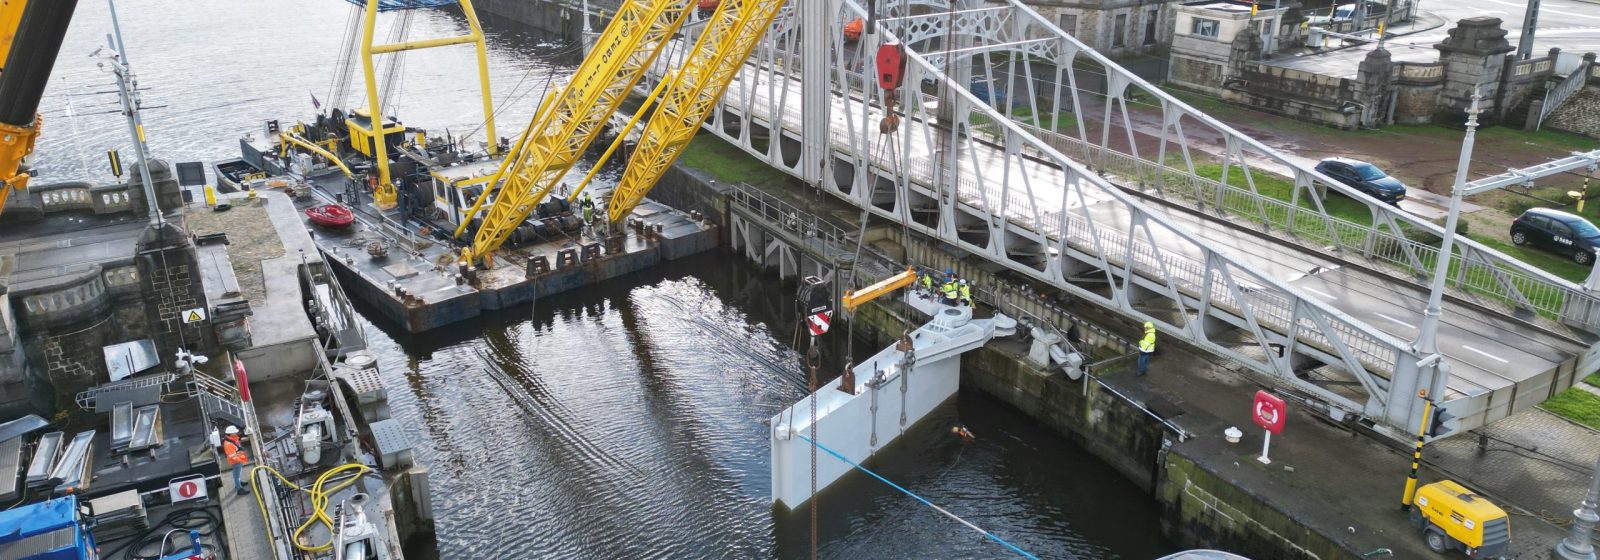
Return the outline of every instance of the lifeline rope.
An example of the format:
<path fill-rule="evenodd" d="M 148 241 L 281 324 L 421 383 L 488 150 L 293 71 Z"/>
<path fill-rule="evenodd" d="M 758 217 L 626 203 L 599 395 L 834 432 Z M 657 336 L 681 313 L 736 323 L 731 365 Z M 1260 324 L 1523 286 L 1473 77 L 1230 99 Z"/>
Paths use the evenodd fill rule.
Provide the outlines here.
<path fill-rule="evenodd" d="M 794 434 L 802 439 L 813 445 L 814 449 L 820 449 L 859 470 L 868 474 L 895 489 L 911 497 L 944 515 L 978 532 L 987 538 L 1008 548 L 1022 556 L 1034 560 L 1038 560 L 1038 557 L 973 524 L 920 496 L 855 462 L 851 461 L 835 451 L 803 435 Z"/>

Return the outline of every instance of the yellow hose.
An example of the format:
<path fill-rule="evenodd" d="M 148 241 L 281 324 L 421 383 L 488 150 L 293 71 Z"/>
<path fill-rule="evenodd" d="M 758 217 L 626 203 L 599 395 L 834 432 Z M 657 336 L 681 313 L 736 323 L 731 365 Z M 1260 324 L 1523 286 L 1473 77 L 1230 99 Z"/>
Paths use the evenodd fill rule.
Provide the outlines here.
<path fill-rule="evenodd" d="M 295 547 L 306 552 L 323 552 L 332 548 L 333 536 L 336 532 L 333 519 L 328 516 L 326 512 L 331 496 L 351 485 L 372 468 L 358 463 L 348 463 L 329 470 L 320 475 L 309 490 L 301 488 L 271 467 L 257 464 L 251 471 L 252 490 L 270 536 L 271 526 L 256 476 L 257 472 L 264 470 L 270 473 L 285 485 L 308 493 L 311 498 L 313 514 L 291 534 Z M 318 523 L 327 526 L 330 534 L 328 542 L 315 546 L 311 546 L 303 543 L 301 535 L 305 530 Z M 356 475 L 329 488 L 324 488 L 324 484 L 336 475 L 347 470 L 357 470 Z"/>

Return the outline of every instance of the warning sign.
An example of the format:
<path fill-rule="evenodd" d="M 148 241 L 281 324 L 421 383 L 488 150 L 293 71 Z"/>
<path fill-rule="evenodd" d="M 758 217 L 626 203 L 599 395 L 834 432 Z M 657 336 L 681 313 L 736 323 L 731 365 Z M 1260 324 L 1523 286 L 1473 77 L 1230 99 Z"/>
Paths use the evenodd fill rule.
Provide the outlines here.
<path fill-rule="evenodd" d="M 192 475 L 192 476 L 176 478 L 169 481 L 169 495 L 172 503 L 178 503 L 196 500 L 202 500 L 207 498 L 207 489 L 203 475 Z"/>
<path fill-rule="evenodd" d="M 827 332 L 831 321 L 830 312 L 824 311 L 810 316 L 807 321 L 807 326 L 810 332 L 814 336 L 819 336 Z"/>
<path fill-rule="evenodd" d="M 206 318 L 206 310 L 203 308 L 195 308 L 183 311 L 182 315 L 183 323 L 194 323 L 204 321 Z"/>

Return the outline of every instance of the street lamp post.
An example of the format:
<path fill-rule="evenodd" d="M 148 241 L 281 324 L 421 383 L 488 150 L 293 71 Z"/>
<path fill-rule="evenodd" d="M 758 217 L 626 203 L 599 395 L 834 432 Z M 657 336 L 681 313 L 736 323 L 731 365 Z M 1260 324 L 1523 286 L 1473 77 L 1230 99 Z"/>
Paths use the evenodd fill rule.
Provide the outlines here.
<path fill-rule="evenodd" d="M 1481 99 L 1480 91 L 1475 87 L 1472 99 L 1472 104 L 1467 113 L 1466 130 L 1460 155 L 1438 258 L 1432 279 L 1428 303 L 1425 309 L 1416 345 L 1419 355 L 1430 356 L 1438 353 L 1437 333 L 1442 313 L 1442 299 L 1449 268 L 1453 255 L 1453 246 L 1467 180 L 1469 164 L 1472 158 Z"/>
<path fill-rule="evenodd" d="M 1597 461 L 1596 470 L 1587 493 L 1579 508 L 1574 511 L 1574 520 L 1569 535 L 1554 548 L 1556 556 L 1564 560 L 1595 560 L 1596 556 L 1591 539 L 1592 532 L 1600 518 L 1596 508 L 1600 508 L 1600 461 Z"/>

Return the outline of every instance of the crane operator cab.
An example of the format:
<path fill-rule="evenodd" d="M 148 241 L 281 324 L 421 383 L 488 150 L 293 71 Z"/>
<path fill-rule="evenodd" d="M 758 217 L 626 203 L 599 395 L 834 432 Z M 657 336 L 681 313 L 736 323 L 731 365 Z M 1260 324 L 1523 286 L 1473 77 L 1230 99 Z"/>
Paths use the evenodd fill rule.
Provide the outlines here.
<path fill-rule="evenodd" d="M 499 168 L 502 162 L 501 158 L 493 158 L 429 170 L 432 180 L 432 205 L 442 220 L 452 226 L 459 225 Z"/>
<path fill-rule="evenodd" d="M 1483 497 L 1449 479 L 1423 486 L 1416 493 L 1415 504 L 1410 513 L 1412 522 L 1422 533 L 1429 548 L 1435 552 L 1443 553 L 1452 550 L 1462 550 L 1468 558 L 1480 559 L 1491 558 L 1504 558 L 1508 551 L 1510 540 L 1509 518 L 1506 512 Z"/>

